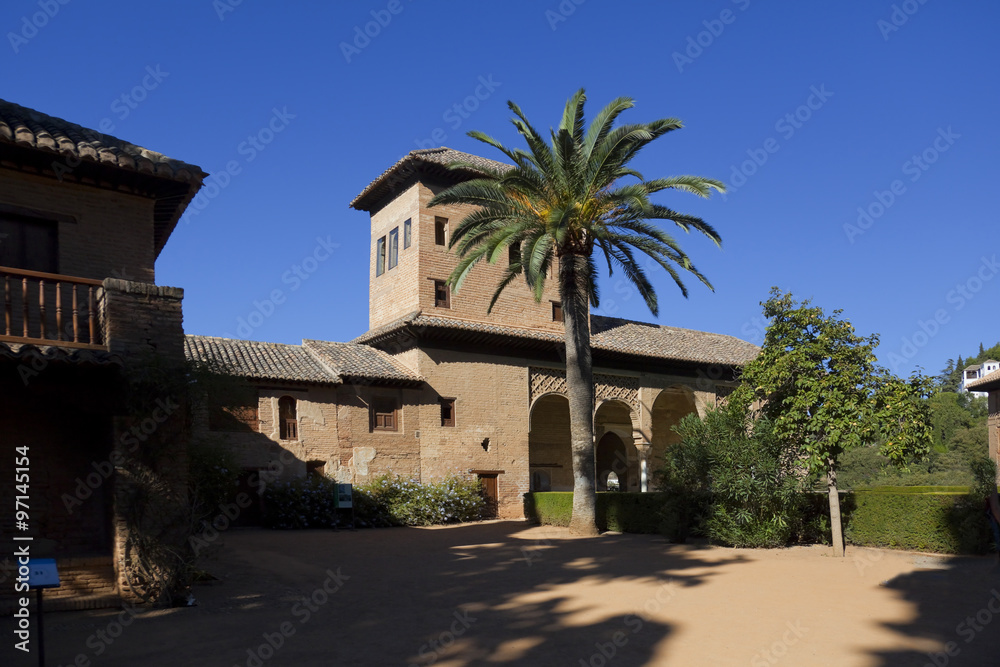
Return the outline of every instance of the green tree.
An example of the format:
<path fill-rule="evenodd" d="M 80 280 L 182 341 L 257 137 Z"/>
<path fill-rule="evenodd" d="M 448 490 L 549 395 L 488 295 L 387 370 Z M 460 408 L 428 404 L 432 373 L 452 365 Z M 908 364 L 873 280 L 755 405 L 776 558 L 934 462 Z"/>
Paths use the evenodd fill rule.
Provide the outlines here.
<path fill-rule="evenodd" d="M 955 360 L 949 358 L 946 365 L 937 378 L 938 384 L 938 389 L 942 392 L 957 392 L 959 387 L 959 378 L 956 372 Z"/>
<path fill-rule="evenodd" d="M 841 454 L 872 442 L 880 445 L 880 453 L 891 461 L 903 461 L 910 457 L 928 452 L 932 437 L 926 400 L 931 380 L 917 374 L 906 383 L 875 364 L 874 350 L 879 336 L 858 337 L 851 323 L 841 318 L 839 309 L 828 316 L 808 301 L 798 303 L 775 287 L 764 304 L 764 314 L 770 321 L 760 355 L 743 369 L 743 383 L 730 400 L 759 401 L 761 414 L 773 422 L 774 432 L 799 459 L 811 475 L 826 476 L 835 555 L 844 555 L 837 474 Z"/>
<path fill-rule="evenodd" d="M 482 260 L 495 262 L 515 247 L 521 256 L 510 263 L 489 305 L 490 311 L 504 289 L 521 277 L 540 301 L 549 270 L 555 267 L 565 323 L 565 347 L 575 493 L 571 529 L 578 534 L 596 534 L 593 425 L 594 397 L 588 307 L 599 305 L 595 251 L 605 258 L 610 273 L 618 267 L 639 292 L 654 315 L 659 314 L 655 289 L 635 253 L 643 253 L 671 276 L 686 297 L 687 292 L 677 269 L 688 271 L 707 286 L 712 287 L 673 238 L 651 221 L 668 219 L 686 232 L 694 229 L 720 245 L 720 236 L 704 221 L 650 201 L 650 195 L 665 190 L 678 190 L 706 197 L 725 188 L 720 181 L 693 176 L 677 176 L 647 180 L 628 164 L 652 141 L 683 126 L 676 118 L 614 126 L 620 114 L 634 105 L 630 98 L 617 98 L 600 111 L 588 128 L 584 122 L 585 93 L 582 89 L 569 99 L 557 129 L 551 131 L 551 143 L 547 143 L 514 102 L 508 102 L 514 126 L 529 150 L 509 148 L 484 133 L 473 131 L 468 135 L 501 151 L 515 166 L 510 169 L 489 170 L 477 165 L 454 164 L 479 171 L 484 176 L 452 186 L 434 197 L 428 205 L 471 204 L 478 208 L 459 223 L 449 242 L 462 259 L 448 280 L 457 292 L 473 267 Z"/>

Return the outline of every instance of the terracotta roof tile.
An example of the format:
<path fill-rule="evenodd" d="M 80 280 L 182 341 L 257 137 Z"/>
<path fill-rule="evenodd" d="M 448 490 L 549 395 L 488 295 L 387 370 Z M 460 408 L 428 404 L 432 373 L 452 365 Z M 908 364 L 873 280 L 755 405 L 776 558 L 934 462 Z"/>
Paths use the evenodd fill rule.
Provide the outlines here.
<path fill-rule="evenodd" d="M 996 389 L 1000 389 L 1000 370 L 997 370 L 990 373 L 983 377 L 973 381 L 971 381 L 966 385 L 966 389 L 974 391 L 988 391 Z"/>
<path fill-rule="evenodd" d="M 82 159 L 185 183 L 198 182 L 207 175 L 201 168 L 135 145 L 112 136 L 0 99 L 0 141 L 34 149 Z"/>
<path fill-rule="evenodd" d="M 90 366 L 124 366 L 124 361 L 119 355 L 103 350 L 96 350 L 80 348 L 61 347 L 57 345 L 43 345 L 8 343 L 0 342 L 0 359 L 22 362 L 40 357 L 50 362 L 64 363 L 73 365 Z"/>
<path fill-rule="evenodd" d="M 313 340 L 303 340 L 303 346 L 316 355 L 346 381 L 355 379 L 395 380 L 409 382 L 421 382 L 422 378 L 395 361 L 387 353 L 365 345 Z"/>
<path fill-rule="evenodd" d="M 188 360 L 221 364 L 233 373 L 247 378 L 330 384 L 363 380 L 412 382 L 421 382 L 421 378 L 396 362 L 385 352 L 366 346 L 347 343 L 305 340 L 302 345 L 292 345 L 202 336 L 186 335 L 185 340 L 185 353 Z"/>
<path fill-rule="evenodd" d="M 351 201 L 350 206 L 359 210 L 369 210 L 377 201 L 403 183 L 413 171 L 419 168 L 432 167 L 441 174 L 446 174 L 448 166 L 454 162 L 464 162 L 485 170 L 495 169 L 506 170 L 513 168 L 511 165 L 441 146 L 437 148 L 411 151 L 375 179 Z M 476 169 L 458 171 L 466 179 L 477 175 Z"/>
<path fill-rule="evenodd" d="M 732 365 L 743 365 L 757 356 L 760 347 L 731 336 L 594 315 L 591 319 L 593 349 L 632 356 L 667 360 Z M 565 339 L 562 334 L 539 330 L 506 326 L 488 323 L 422 315 L 420 312 L 413 312 L 401 318 L 365 333 L 351 342 L 366 344 L 403 329 L 424 327 L 457 330 L 562 344 Z"/>
<path fill-rule="evenodd" d="M 302 346 L 251 341 L 203 336 L 185 335 L 185 354 L 189 361 L 215 363 L 223 365 L 232 373 L 248 378 L 334 384 L 339 383 L 339 378 L 332 370 L 324 366 L 318 359 Z"/>

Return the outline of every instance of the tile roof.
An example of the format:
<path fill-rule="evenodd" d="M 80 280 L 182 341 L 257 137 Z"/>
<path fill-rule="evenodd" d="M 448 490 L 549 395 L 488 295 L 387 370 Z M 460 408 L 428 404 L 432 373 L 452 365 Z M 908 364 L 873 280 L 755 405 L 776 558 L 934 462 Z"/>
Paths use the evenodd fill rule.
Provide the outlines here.
<path fill-rule="evenodd" d="M 345 380 L 359 379 L 394 380 L 409 382 L 422 382 L 422 378 L 396 362 L 387 353 L 365 345 L 313 340 L 303 340 L 303 346 L 318 357 L 339 376 Z"/>
<path fill-rule="evenodd" d="M 124 366 L 124 360 L 118 355 L 104 350 L 64 347 L 56 345 L 42 345 L 10 343 L 0 342 L 0 360 L 7 360 L 21 362 L 34 359 L 40 357 L 48 362 L 52 362 L 83 366 Z"/>
<path fill-rule="evenodd" d="M 973 391 L 987 391 L 996 389 L 1000 389 L 1000 370 L 997 370 L 990 373 L 983 377 L 966 384 L 966 389 Z"/>
<path fill-rule="evenodd" d="M 676 360 L 739 365 L 743 365 L 755 358 L 761 350 L 758 346 L 731 336 L 694 330 L 601 316 L 591 315 L 592 341 L 593 348 L 633 355 Z"/>
<path fill-rule="evenodd" d="M 592 336 L 591 343 L 594 350 L 631 356 L 676 361 L 737 365 L 744 365 L 758 355 L 760 347 L 734 337 L 725 335 L 614 318 L 591 315 Z M 394 321 L 365 333 L 352 342 L 364 344 L 370 343 L 401 330 L 424 327 L 454 330 L 561 344 L 565 341 L 563 335 L 558 333 L 479 322 L 421 315 L 418 310 Z"/>
<path fill-rule="evenodd" d="M 207 174 L 198 167 L 179 161 L 100 132 L 0 99 L 0 141 L 25 147 L 112 166 L 153 176 L 188 183 L 202 180 Z"/>
<path fill-rule="evenodd" d="M 451 173 L 453 178 L 460 175 L 465 178 L 475 177 L 479 173 L 474 169 L 460 169 L 457 174 L 446 167 L 454 162 L 464 162 L 485 170 L 497 169 L 506 170 L 513 168 L 511 165 L 441 146 L 437 148 L 416 150 L 410 152 L 386 170 L 369 184 L 351 201 L 350 206 L 359 210 L 369 210 L 382 198 L 404 182 L 412 173 L 421 168 L 446 177 Z"/>
<path fill-rule="evenodd" d="M 419 382 L 423 380 L 394 362 L 388 354 L 370 347 L 345 343 L 330 343 L 322 341 L 303 341 L 303 345 L 292 345 L 203 336 L 185 335 L 185 354 L 189 361 L 220 363 L 234 374 L 253 379 L 332 384 L 364 380 Z"/>

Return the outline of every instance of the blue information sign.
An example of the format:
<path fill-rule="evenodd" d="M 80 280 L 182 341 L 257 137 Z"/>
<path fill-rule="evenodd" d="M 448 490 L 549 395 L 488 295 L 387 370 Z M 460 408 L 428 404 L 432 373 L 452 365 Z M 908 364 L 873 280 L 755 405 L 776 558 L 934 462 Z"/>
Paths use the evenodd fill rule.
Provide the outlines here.
<path fill-rule="evenodd" d="M 30 588 L 53 588 L 61 586 L 55 559 L 43 558 L 33 558 L 29 560 L 29 579 L 28 583 Z"/>

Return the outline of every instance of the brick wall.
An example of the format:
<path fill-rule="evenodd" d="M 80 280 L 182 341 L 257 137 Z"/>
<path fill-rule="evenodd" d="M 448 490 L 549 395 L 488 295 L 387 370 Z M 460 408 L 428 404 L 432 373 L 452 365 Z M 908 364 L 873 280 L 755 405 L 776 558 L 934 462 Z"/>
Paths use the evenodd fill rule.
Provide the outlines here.
<path fill-rule="evenodd" d="M 435 243 L 435 217 L 448 219 L 446 242 L 450 239 L 450 233 L 473 208 L 468 206 L 443 206 L 427 208 L 429 201 L 439 189 L 417 182 L 372 215 L 369 272 L 370 298 L 369 327 L 374 328 L 416 310 L 432 315 L 559 332 L 563 332 L 563 324 L 552 321 L 552 301 L 558 301 L 558 286 L 555 279 L 548 281 L 542 302 L 536 303 L 529 289 L 521 281 L 509 286 L 491 313 L 487 314 L 488 304 L 509 263 L 506 253 L 494 264 L 483 262 L 475 267 L 460 291 L 451 295 L 450 309 L 435 307 L 434 280 L 447 280 L 458 262 L 457 254 Z M 376 242 L 383 237 L 387 238 L 394 227 L 399 229 L 399 265 L 380 276 L 375 276 Z M 403 223 L 408 217 L 413 223 L 411 248 L 403 250 Z"/>
<path fill-rule="evenodd" d="M 2 173 L 3 186 L 0 190 L 0 203 L 75 218 L 76 222 L 58 222 L 59 273 L 100 280 L 111 276 L 146 282 L 154 282 L 153 199 L 7 170 Z"/>
<path fill-rule="evenodd" d="M 182 310 L 183 289 L 167 287 L 144 283 L 108 278 L 103 281 L 102 309 L 105 322 L 105 340 L 111 352 L 134 357 L 156 354 L 170 363 L 184 364 Z"/>
<path fill-rule="evenodd" d="M 1000 433 L 1000 389 L 996 389 L 989 392 L 988 397 L 988 408 L 989 412 L 988 421 L 988 429 L 989 433 L 988 440 L 989 455 L 1000 467 Z M 998 470 L 998 483 L 1000 483 L 1000 470 Z"/>

